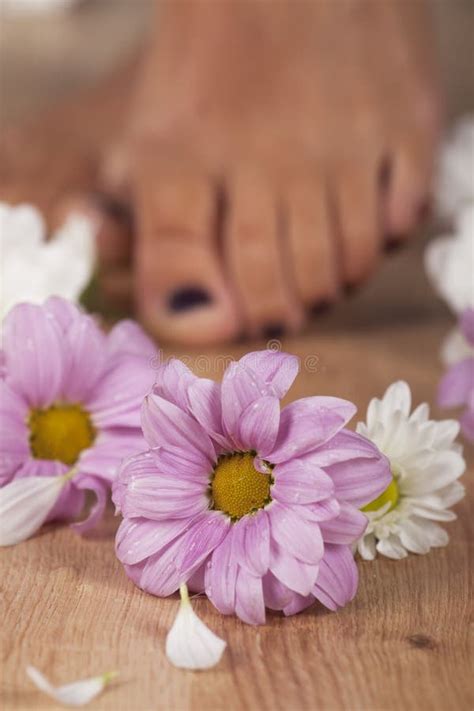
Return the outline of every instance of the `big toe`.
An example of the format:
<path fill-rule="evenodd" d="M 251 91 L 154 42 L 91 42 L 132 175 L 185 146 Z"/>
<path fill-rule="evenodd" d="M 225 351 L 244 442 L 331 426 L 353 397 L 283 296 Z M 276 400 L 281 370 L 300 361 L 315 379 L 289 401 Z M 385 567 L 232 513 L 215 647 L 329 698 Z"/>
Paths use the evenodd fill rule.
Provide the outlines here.
<path fill-rule="evenodd" d="M 172 168 L 150 166 L 147 160 L 143 160 L 135 171 L 134 198 L 138 232 L 135 248 L 135 296 L 139 314 L 145 324 L 157 337 L 187 345 L 211 344 L 235 338 L 240 330 L 240 322 L 223 271 L 218 248 L 218 197 L 216 187 L 211 177 L 193 167 L 173 164 Z"/>

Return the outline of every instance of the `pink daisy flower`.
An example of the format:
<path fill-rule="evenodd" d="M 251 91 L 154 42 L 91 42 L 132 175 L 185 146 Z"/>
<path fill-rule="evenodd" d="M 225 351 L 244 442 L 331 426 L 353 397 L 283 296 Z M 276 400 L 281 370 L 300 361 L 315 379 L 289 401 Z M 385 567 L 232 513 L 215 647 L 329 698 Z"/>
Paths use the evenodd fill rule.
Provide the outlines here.
<path fill-rule="evenodd" d="M 438 403 L 442 408 L 466 407 L 459 420 L 462 432 L 469 441 L 474 442 L 474 309 L 466 309 L 461 316 L 459 324 L 461 333 L 467 345 L 466 351 L 469 347 L 472 353 L 450 367 L 440 382 L 438 393 Z"/>
<path fill-rule="evenodd" d="M 0 482 L 2 521 L 1 539 L 4 545 L 22 539 L 21 531 L 17 534 L 10 524 L 20 527 L 35 515 L 33 490 L 38 489 L 38 496 L 52 496 L 54 506 L 38 516 L 39 526 L 44 520 L 67 519 L 77 516 L 83 508 L 86 488 L 94 491 L 98 499 L 87 520 L 74 526 L 82 532 L 94 525 L 103 513 L 107 492 L 123 458 L 139 451 L 145 446 L 140 427 L 140 405 L 153 383 L 155 374 L 152 359 L 156 354 L 155 347 L 135 323 L 123 320 L 108 335 L 104 334 L 93 319 L 62 298 L 52 297 L 43 305 L 21 304 L 14 307 L 3 321 L 2 371 L 0 381 Z M 46 485 L 54 477 L 62 477 L 63 486 L 51 493 Z M 28 478 L 30 489 L 17 482 Z"/>
<path fill-rule="evenodd" d="M 116 552 L 130 578 L 145 591 L 161 596 L 171 595 L 185 582 L 193 591 L 204 591 L 221 613 L 236 614 L 247 623 L 258 624 L 265 622 L 265 607 L 293 615 L 318 599 L 331 610 L 347 603 L 355 594 L 359 577 L 350 546 L 364 531 L 368 519 L 358 510 L 384 491 L 392 479 L 387 460 L 369 440 L 343 428 L 357 410 L 352 403 L 334 397 L 308 397 L 292 403 L 280 411 L 280 402 L 298 373 L 298 358 L 282 353 L 263 351 L 249 354 L 227 368 L 222 384 L 196 377 L 176 359 L 159 367 L 154 391 L 146 399 L 142 408 L 142 428 L 150 449 L 125 461 L 113 488 L 113 499 L 124 518 L 117 533 Z"/>

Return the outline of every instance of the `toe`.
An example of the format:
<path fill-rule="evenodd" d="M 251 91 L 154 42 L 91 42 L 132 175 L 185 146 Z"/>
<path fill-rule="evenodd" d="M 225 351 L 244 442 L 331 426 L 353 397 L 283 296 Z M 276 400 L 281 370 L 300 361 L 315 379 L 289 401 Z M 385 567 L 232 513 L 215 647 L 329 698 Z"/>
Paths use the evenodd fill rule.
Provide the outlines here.
<path fill-rule="evenodd" d="M 408 237 L 410 233 L 422 220 L 430 194 L 434 151 L 432 146 L 422 142 L 407 141 L 395 154 L 392 163 L 390 184 L 387 191 L 384 215 L 384 231 L 390 241 L 402 241 Z"/>
<path fill-rule="evenodd" d="M 326 187 L 322 178 L 316 174 L 312 176 L 294 180 L 286 186 L 282 199 L 286 205 L 287 211 L 286 228 L 292 267 L 291 270 L 297 295 L 304 305 L 315 309 L 336 299 L 338 288 L 338 280 L 336 258 L 328 205 Z"/>
<path fill-rule="evenodd" d="M 271 189 L 271 180 L 253 169 L 240 169 L 228 184 L 228 209 L 224 237 L 224 249 L 229 272 L 234 284 L 238 299 L 249 334 L 270 337 L 297 329 L 301 324 L 303 316 L 302 309 L 291 289 L 288 276 L 286 246 L 283 239 L 283 225 L 282 212 L 279 208 L 276 190 Z"/>
<path fill-rule="evenodd" d="M 349 164 L 345 164 L 334 174 L 331 183 L 331 191 L 334 201 L 333 206 L 335 226 L 340 250 L 339 261 L 342 281 L 349 286 L 353 286 L 364 280 L 373 272 L 380 255 L 380 215 L 377 185 L 377 173 L 376 162 L 371 160 L 361 161 L 355 160 Z"/>
<path fill-rule="evenodd" d="M 135 249 L 135 288 L 138 311 L 145 323 L 158 337 L 191 345 L 219 342 L 236 336 L 240 328 L 236 311 L 225 282 L 216 244 L 216 194 L 211 180 L 196 171 L 178 167 L 158 172 L 144 160 L 135 172 L 134 199 L 138 234 Z"/>

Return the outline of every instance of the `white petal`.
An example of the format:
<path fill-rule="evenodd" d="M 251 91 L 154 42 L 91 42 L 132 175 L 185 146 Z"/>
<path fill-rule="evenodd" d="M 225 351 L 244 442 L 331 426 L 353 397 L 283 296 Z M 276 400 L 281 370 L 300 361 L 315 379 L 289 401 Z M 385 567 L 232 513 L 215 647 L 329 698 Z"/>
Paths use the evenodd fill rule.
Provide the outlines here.
<path fill-rule="evenodd" d="M 460 208 L 456 218 L 455 230 L 453 235 L 436 239 L 427 246 L 425 253 L 425 268 L 435 290 L 443 298 L 454 313 L 459 314 L 465 309 L 474 307 L 474 283 L 472 276 L 474 269 L 474 250 L 473 246 L 474 224 L 474 201 Z"/>
<path fill-rule="evenodd" d="M 226 642 L 217 636 L 201 621 L 192 608 L 189 598 L 186 585 L 182 585 L 180 589 L 181 598 L 180 607 L 172 627 L 167 635 L 166 644 L 166 654 L 169 661 L 177 667 L 194 670 L 208 669 L 216 665 L 220 660 L 226 646 Z"/>
<path fill-rule="evenodd" d="M 0 546 L 10 546 L 25 540 L 35 533 L 42 525 L 55 504 L 68 477 L 67 476 L 41 477 L 28 477 L 16 479 L 0 489 Z"/>
<path fill-rule="evenodd" d="M 376 548 L 379 553 L 389 558 L 398 560 L 407 557 L 407 552 L 401 543 L 398 535 L 394 534 L 391 534 L 383 539 L 378 541 Z"/>
<path fill-rule="evenodd" d="M 376 553 L 376 545 L 375 538 L 374 534 L 367 534 L 362 536 L 357 545 L 357 549 L 359 553 L 364 560 L 374 560 Z"/>
<path fill-rule="evenodd" d="M 37 687 L 39 689 L 57 701 L 67 706 L 78 707 L 82 706 L 88 703 L 98 695 L 111 680 L 117 676 L 117 672 L 110 672 L 99 676 L 77 681 L 63 686 L 54 687 L 44 675 L 39 670 L 32 666 L 28 666 L 26 670 L 29 677 Z"/>
<path fill-rule="evenodd" d="M 413 519 L 407 519 L 400 523 L 400 540 L 404 547 L 411 552 L 422 554 L 429 552 L 430 548 L 430 537 L 427 532 L 424 531 L 424 526 L 417 524 Z"/>
<path fill-rule="evenodd" d="M 3 317 L 16 303 L 25 302 L 42 304 L 50 295 L 57 295 L 76 302 L 92 277 L 96 260 L 95 225 L 84 216 L 70 215 L 63 226 L 54 234 L 50 240 L 46 240 L 46 230 L 44 222 L 39 212 L 31 206 L 23 205 L 12 207 L 4 203 L 0 203 L 0 247 L 2 255 L 2 288 L 0 306 L 0 313 Z"/>

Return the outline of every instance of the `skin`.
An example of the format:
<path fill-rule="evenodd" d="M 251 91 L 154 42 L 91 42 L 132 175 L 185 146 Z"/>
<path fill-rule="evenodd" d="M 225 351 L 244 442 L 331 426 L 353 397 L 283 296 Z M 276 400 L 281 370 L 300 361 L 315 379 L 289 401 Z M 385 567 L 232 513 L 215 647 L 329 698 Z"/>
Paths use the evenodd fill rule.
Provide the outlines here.
<path fill-rule="evenodd" d="M 156 26 L 141 60 L 117 78 L 107 103 L 99 93 L 80 109 L 95 113 L 95 121 L 88 120 L 89 140 L 82 138 L 91 165 L 100 145 L 100 166 L 68 194 L 86 192 L 94 182 L 109 199 L 93 208 L 101 227 L 99 237 L 105 282 L 114 280 L 117 293 L 132 286 L 140 318 L 158 338 L 192 345 L 216 343 L 243 335 L 270 337 L 299 330 L 311 312 L 340 298 L 346 289 L 364 282 L 377 267 L 387 243 L 404 241 L 419 223 L 429 195 L 433 162 L 440 129 L 441 108 L 429 29 L 429 15 L 423 1 L 385 0 L 278 0 L 182 1 L 158 1 Z M 85 151 L 77 150 L 76 165 L 83 165 Z M 130 208 L 135 220 L 132 236 L 127 215 Z"/>

